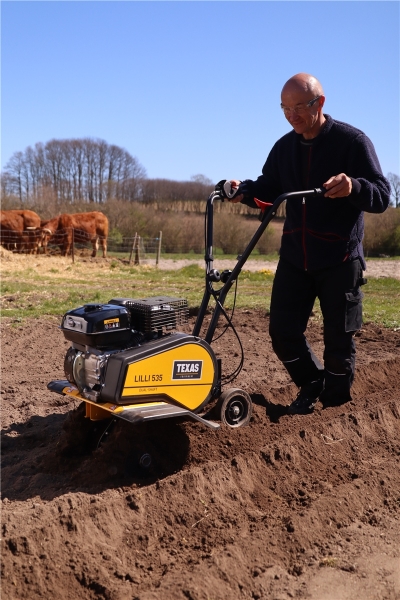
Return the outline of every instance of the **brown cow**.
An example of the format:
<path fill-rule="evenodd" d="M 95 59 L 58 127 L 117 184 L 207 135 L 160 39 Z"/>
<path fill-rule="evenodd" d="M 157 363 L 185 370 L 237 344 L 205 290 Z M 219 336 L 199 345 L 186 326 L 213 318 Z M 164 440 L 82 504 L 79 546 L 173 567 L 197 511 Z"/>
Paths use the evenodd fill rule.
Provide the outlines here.
<path fill-rule="evenodd" d="M 62 232 L 56 233 L 58 230 L 60 215 L 49 220 L 42 220 L 40 225 L 42 234 L 41 239 L 41 245 L 43 249 L 43 253 L 47 255 L 48 244 L 59 244 L 62 251 L 62 243 L 59 243 L 63 236 Z"/>
<path fill-rule="evenodd" d="M 12 251 L 17 249 L 17 252 L 26 252 L 32 254 L 37 254 L 41 240 L 40 217 L 34 211 L 28 210 L 14 210 L 4 210 L 0 211 L 0 243 L 7 249 Z"/>
<path fill-rule="evenodd" d="M 60 245 L 63 257 L 70 253 L 73 243 L 84 243 L 91 242 L 93 247 L 92 257 L 95 257 L 100 243 L 103 251 L 103 257 L 106 259 L 108 230 L 109 226 L 107 217 L 102 213 L 98 211 L 93 212 L 69 214 L 64 213 L 54 218 L 47 222 L 42 222 L 43 239 L 42 243 L 45 253 L 50 239 L 55 243 Z"/>

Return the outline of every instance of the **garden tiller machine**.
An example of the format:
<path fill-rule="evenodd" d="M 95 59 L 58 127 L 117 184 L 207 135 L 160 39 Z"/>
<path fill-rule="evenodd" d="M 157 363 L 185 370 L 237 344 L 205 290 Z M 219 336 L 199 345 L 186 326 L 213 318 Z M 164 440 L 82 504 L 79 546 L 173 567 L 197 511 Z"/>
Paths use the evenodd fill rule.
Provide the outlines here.
<path fill-rule="evenodd" d="M 65 338 L 71 343 L 64 360 L 65 379 L 52 381 L 47 386 L 49 390 L 86 403 L 86 416 L 92 420 L 110 419 L 114 417 L 134 423 L 181 416 L 192 418 L 213 429 L 220 428 L 220 422 L 231 428 L 241 427 L 250 421 L 252 410 L 251 398 L 247 392 L 237 388 L 226 388 L 238 375 L 243 364 L 243 350 L 240 364 L 231 375 L 223 377 L 221 362 L 215 355 L 212 348 L 213 337 L 220 317 L 224 316 L 228 327 L 232 327 L 240 343 L 232 322 L 224 307 L 226 297 L 260 238 L 282 202 L 294 198 L 314 196 L 324 192 L 318 189 L 283 194 L 270 204 L 255 200 L 261 211 L 261 223 L 233 269 L 220 272 L 213 267 L 213 201 L 228 199 L 242 190 L 232 188 L 229 181 L 222 180 L 207 199 L 205 230 L 205 289 L 192 334 L 180 332 L 178 327 L 188 321 L 189 310 L 186 300 L 164 296 L 141 298 L 113 298 L 106 304 L 91 303 L 69 311 L 62 318 L 61 329 Z M 203 323 L 211 298 L 216 302 L 205 336 L 200 338 Z M 213 401 L 212 411 L 205 408 Z"/>

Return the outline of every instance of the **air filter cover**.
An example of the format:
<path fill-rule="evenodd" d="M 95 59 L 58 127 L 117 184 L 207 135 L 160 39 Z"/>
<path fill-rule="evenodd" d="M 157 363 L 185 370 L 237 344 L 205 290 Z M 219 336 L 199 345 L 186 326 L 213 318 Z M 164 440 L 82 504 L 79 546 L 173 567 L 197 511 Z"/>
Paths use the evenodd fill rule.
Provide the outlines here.
<path fill-rule="evenodd" d="M 127 308 L 131 315 L 131 325 L 133 329 L 148 334 L 154 332 L 173 330 L 188 321 L 188 305 L 187 300 L 165 296 L 157 296 L 141 299 L 119 298 L 115 298 L 109 301 L 110 304 L 121 305 Z"/>

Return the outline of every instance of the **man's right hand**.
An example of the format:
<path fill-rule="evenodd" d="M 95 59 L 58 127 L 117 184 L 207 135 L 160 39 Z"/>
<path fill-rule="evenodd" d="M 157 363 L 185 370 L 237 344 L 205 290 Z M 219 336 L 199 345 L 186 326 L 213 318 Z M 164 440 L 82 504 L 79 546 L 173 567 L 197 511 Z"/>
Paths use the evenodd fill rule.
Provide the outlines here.
<path fill-rule="evenodd" d="M 244 195 L 242 194 L 240 194 L 231 199 L 228 199 L 229 202 L 234 203 L 238 203 L 242 201 L 244 197 Z M 230 183 L 232 187 L 234 187 L 238 188 L 241 182 L 240 180 L 229 180 Z"/>

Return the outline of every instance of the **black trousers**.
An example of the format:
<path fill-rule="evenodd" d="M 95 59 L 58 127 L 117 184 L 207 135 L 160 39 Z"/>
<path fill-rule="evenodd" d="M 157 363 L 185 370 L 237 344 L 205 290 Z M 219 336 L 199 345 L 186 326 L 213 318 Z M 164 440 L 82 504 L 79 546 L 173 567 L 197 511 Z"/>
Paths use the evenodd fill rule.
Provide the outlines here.
<path fill-rule="evenodd" d="M 323 380 L 325 385 L 323 394 L 324 400 L 341 403 L 351 399 L 350 389 L 354 379 L 355 361 L 354 332 L 360 329 L 362 324 L 362 295 L 360 288 L 362 281 L 362 267 L 359 259 L 345 262 L 337 266 L 311 272 L 299 269 L 280 258 L 274 280 L 271 300 L 270 317 L 270 334 L 274 351 L 285 367 L 296 385 L 302 387 L 318 380 Z M 324 340 L 323 366 L 311 350 L 305 335 L 308 321 L 316 299 L 319 298 L 323 318 Z"/>

